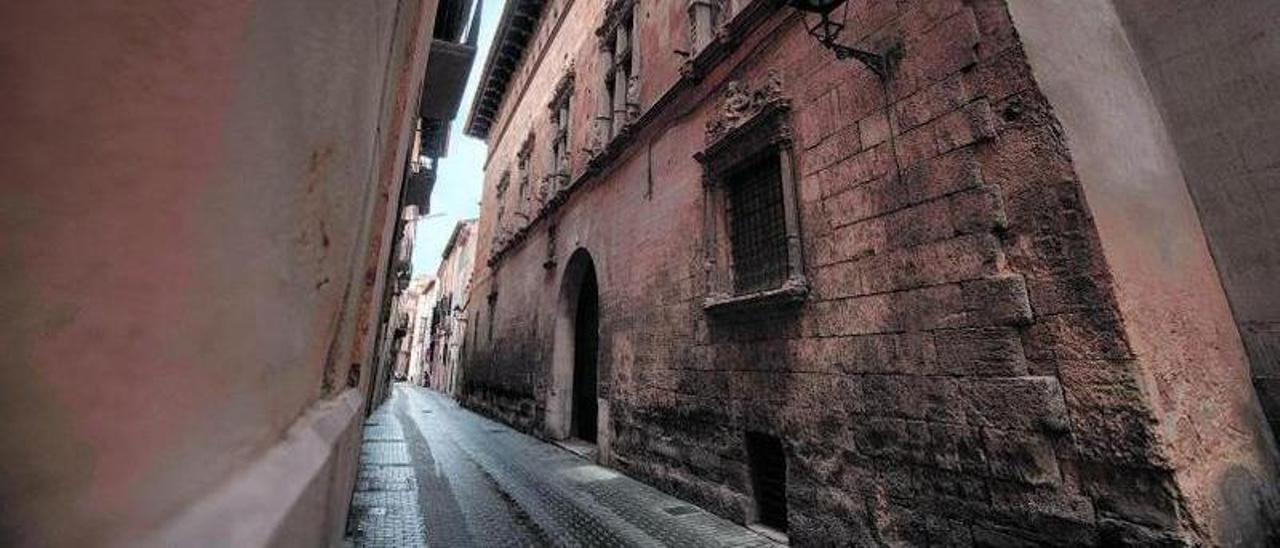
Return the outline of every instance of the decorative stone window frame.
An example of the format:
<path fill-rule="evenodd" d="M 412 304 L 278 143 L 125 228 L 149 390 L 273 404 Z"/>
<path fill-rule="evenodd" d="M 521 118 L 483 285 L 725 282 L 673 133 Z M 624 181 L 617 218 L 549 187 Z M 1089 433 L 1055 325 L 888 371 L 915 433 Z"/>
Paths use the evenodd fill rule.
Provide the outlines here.
<path fill-rule="evenodd" d="M 506 215 L 506 195 L 510 182 L 510 173 L 508 169 L 502 173 L 495 187 L 495 201 L 497 206 L 490 255 L 494 256 L 498 255 L 506 245 L 508 231 Z"/>
<path fill-rule="evenodd" d="M 596 153 L 602 152 L 610 142 L 624 133 L 640 116 L 639 88 L 641 59 L 638 42 L 640 17 L 638 0 L 610 0 L 605 8 L 604 22 L 596 31 L 599 42 L 601 77 L 601 91 L 597 106 L 595 140 L 591 148 Z"/>
<path fill-rule="evenodd" d="M 506 208 L 506 194 L 510 184 L 510 170 L 504 170 L 500 177 L 496 186 L 497 218 L 497 224 L 500 228 L 503 226 Z"/>
<path fill-rule="evenodd" d="M 794 135 L 791 123 L 791 101 L 783 94 L 780 74 L 772 69 L 765 80 L 752 91 L 739 81 L 729 82 L 717 110 L 707 124 L 705 149 L 693 156 L 702 165 L 705 200 L 704 222 L 707 280 L 707 295 L 704 301 L 704 310 L 712 314 L 740 312 L 762 307 L 773 308 L 802 303 L 808 297 L 809 285 L 804 273 L 800 228 Z M 786 276 L 779 287 L 748 293 L 737 293 L 735 289 L 728 215 L 728 177 L 738 168 L 758 157 L 763 153 L 778 154 L 786 241 Z"/>
<path fill-rule="evenodd" d="M 707 40 L 705 44 L 700 45 L 697 40 L 689 42 L 691 51 L 684 53 L 688 56 L 680 69 L 682 78 L 692 82 L 700 81 L 737 49 L 743 40 L 760 25 L 778 12 L 780 0 L 702 0 L 718 4 L 721 9 L 717 12 L 711 12 L 713 22 L 704 32 L 700 23 L 696 35 Z M 695 8 L 702 9 L 695 5 L 700 0 L 689 0 L 690 18 L 695 16 Z M 698 24 L 691 20 L 690 25 Z"/>
<path fill-rule="evenodd" d="M 517 197 L 519 201 L 517 208 L 517 215 L 520 219 L 517 230 L 530 221 L 537 214 L 533 207 L 532 168 L 532 159 L 535 142 L 535 135 L 531 132 L 523 142 L 517 154 L 516 165 L 518 192 Z"/>
<path fill-rule="evenodd" d="M 728 8 L 726 0 L 689 0 L 687 8 L 688 12 L 689 30 L 691 52 L 700 52 L 714 41 L 721 27 Z"/>
<path fill-rule="evenodd" d="M 557 84 L 548 105 L 550 120 L 549 129 L 550 129 L 547 172 L 543 184 L 545 189 L 542 198 L 543 203 L 567 186 L 571 177 L 572 165 L 572 105 L 575 76 L 575 69 L 572 62 Z"/>

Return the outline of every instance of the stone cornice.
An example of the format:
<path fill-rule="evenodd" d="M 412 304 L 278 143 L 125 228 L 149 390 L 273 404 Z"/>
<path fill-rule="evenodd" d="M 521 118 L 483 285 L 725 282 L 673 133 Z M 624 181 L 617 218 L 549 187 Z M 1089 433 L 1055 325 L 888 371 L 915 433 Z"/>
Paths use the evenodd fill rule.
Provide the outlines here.
<path fill-rule="evenodd" d="M 512 0 L 506 4 L 488 54 L 466 125 L 465 133 L 478 138 L 487 138 L 491 127 L 504 102 L 512 79 L 517 76 L 517 70 L 525 55 L 525 48 L 536 33 L 546 0 Z"/>

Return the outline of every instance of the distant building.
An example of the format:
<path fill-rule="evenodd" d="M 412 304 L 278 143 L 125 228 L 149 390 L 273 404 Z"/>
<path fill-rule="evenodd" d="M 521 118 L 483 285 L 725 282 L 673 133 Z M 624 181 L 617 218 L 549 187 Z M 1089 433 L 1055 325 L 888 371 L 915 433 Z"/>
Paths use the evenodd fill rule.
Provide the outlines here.
<path fill-rule="evenodd" d="M 434 275 L 424 274 L 415 276 L 404 293 L 399 298 L 401 302 L 400 309 L 407 317 L 407 333 L 402 341 L 396 366 L 397 378 L 419 386 L 425 385 L 425 352 L 432 308 L 435 302 L 436 282 Z"/>
<path fill-rule="evenodd" d="M 808 2 L 835 6 L 840 41 L 892 59 L 880 74 L 854 59 L 840 60 L 809 34 L 830 28 L 776 0 L 513 0 L 507 3 L 466 128 L 489 144 L 460 399 L 467 405 L 538 435 L 596 445 L 598 460 L 733 519 L 782 533 L 801 546 L 1276 545 L 1280 461 L 1265 411 L 1280 420 L 1280 197 L 1278 1 L 1100 0 L 1045 1 L 955 0 Z"/>
<path fill-rule="evenodd" d="M 470 296 L 470 283 L 476 251 L 476 219 L 471 219 L 458 222 L 445 248 L 437 274 L 436 302 L 431 316 L 430 341 L 427 354 L 429 358 L 429 387 L 451 396 L 456 394 L 461 374 L 459 365 L 460 354 L 468 326 L 465 308 Z"/>
<path fill-rule="evenodd" d="M 382 326 L 379 340 L 380 348 L 377 355 L 379 360 L 378 369 L 384 376 L 375 388 L 373 399 L 369 402 L 370 406 L 378 404 L 389 395 L 392 382 L 406 378 L 408 363 L 410 326 L 417 300 L 416 296 L 409 293 L 412 283 L 412 256 L 416 239 L 417 222 L 419 218 L 418 205 L 407 205 L 404 211 L 403 220 L 398 225 L 398 236 L 395 240 L 394 251 L 388 271 L 390 290 L 385 294 L 381 320 Z"/>

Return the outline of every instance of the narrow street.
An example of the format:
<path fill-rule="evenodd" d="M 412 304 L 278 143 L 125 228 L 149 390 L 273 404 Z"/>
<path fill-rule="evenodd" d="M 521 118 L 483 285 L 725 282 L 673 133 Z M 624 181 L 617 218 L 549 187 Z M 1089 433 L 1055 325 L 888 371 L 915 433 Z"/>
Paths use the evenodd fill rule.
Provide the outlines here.
<path fill-rule="evenodd" d="M 548 546 L 773 546 L 766 538 L 606 468 L 595 465 L 559 447 L 548 444 L 466 410 L 436 392 L 399 383 L 390 398 L 366 423 L 357 487 L 353 498 L 347 538 L 351 546 L 437 546 L 441 547 Z"/>

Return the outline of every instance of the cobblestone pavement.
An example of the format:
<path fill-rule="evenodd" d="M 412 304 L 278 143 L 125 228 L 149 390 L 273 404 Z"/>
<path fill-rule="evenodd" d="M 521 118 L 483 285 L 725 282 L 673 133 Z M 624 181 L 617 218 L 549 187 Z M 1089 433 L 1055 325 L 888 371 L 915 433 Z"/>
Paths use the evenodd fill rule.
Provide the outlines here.
<path fill-rule="evenodd" d="M 348 526 L 350 546 L 404 546 L 465 547 L 532 546 L 677 546 L 766 547 L 774 544 L 755 533 L 571 453 L 464 410 L 445 397 L 425 389 L 397 384 L 391 398 L 366 423 L 359 474 Z"/>

